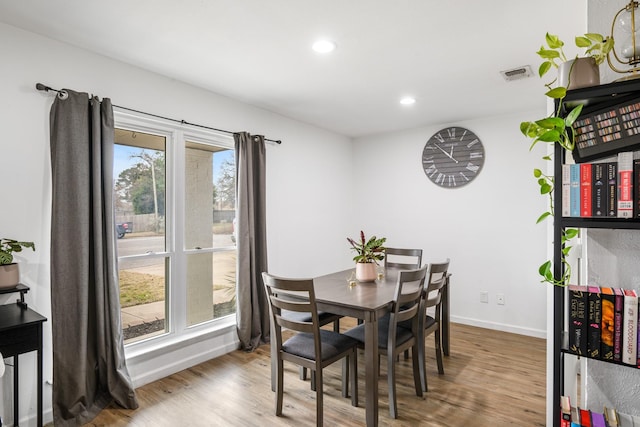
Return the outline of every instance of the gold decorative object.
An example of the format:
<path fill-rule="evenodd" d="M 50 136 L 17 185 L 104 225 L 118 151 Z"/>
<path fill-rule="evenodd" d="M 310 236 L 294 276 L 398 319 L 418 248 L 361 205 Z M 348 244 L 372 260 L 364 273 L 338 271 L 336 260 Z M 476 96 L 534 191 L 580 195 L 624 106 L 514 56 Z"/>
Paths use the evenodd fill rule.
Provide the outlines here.
<path fill-rule="evenodd" d="M 607 62 L 612 70 L 619 73 L 628 74 L 628 75 L 618 80 L 626 80 L 640 77 L 640 31 L 640 22 L 636 21 L 640 18 L 640 14 L 638 14 L 639 2 L 632 0 L 623 8 L 617 12 L 612 21 L 611 33 L 610 37 L 617 41 L 607 58 Z M 630 67 L 625 69 L 618 68 L 619 65 Z M 618 46 L 619 52 L 616 49 Z"/>

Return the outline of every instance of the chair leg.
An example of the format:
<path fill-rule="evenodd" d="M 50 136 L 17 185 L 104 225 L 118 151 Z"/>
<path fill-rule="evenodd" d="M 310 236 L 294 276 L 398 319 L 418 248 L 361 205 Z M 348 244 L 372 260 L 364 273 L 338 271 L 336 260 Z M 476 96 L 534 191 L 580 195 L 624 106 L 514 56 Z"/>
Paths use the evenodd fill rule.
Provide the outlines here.
<path fill-rule="evenodd" d="M 428 390 L 426 374 L 426 366 L 425 343 L 424 332 L 421 332 L 418 338 L 417 355 L 419 366 L 421 385 L 423 392 L 427 392 Z"/>
<path fill-rule="evenodd" d="M 357 349 L 354 349 L 354 353 L 350 356 L 351 368 L 351 396 L 352 406 L 357 407 L 358 405 L 358 378 L 357 371 Z"/>
<path fill-rule="evenodd" d="M 312 374 L 312 379 L 315 372 L 316 380 L 316 409 L 317 427 L 323 427 L 323 373 L 321 368 L 317 372 L 313 371 Z"/>
<path fill-rule="evenodd" d="M 435 332 L 435 342 L 436 356 L 439 374 L 442 375 L 444 374 L 443 361 L 441 343 L 440 329 L 438 328 Z"/>
<path fill-rule="evenodd" d="M 301 366 L 299 369 L 299 374 L 300 380 L 306 380 L 307 374 L 307 369 Z"/>
<path fill-rule="evenodd" d="M 346 398 L 347 397 L 349 396 L 349 374 L 350 376 L 349 367 L 349 360 L 350 356 L 347 356 L 342 359 L 342 397 Z"/>
<path fill-rule="evenodd" d="M 407 348 L 404 352 L 404 358 L 406 361 L 409 357 L 409 351 Z"/>
<path fill-rule="evenodd" d="M 339 333 L 340 331 L 340 323 L 339 319 L 336 319 L 333 323 L 333 331 Z"/>
<path fill-rule="evenodd" d="M 276 385 L 276 410 L 275 412 L 277 416 L 282 415 L 283 401 L 283 363 L 282 359 L 278 359 L 276 367 L 277 374 Z"/>
<path fill-rule="evenodd" d="M 389 398 L 389 412 L 391 418 L 396 419 L 397 417 L 397 405 L 396 394 L 395 371 L 395 358 L 390 350 L 387 356 L 388 366 L 387 370 Z"/>
<path fill-rule="evenodd" d="M 311 376 L 311 389 L 312 391 L 316 391 L 317 390 L 316 375 L 316 371 L 314 371 L 312 370 L 310 374 Z"/>
<path fill-rule="evenodd" d="M 417 397 L 423 397 L 422 380 L 422 373 L 420 369 L 420 361 L 418 355 L 418 348 L 419 344 L 417 341 L 412 348 L 412 361 L 413 369 L 414 383 Z"/>

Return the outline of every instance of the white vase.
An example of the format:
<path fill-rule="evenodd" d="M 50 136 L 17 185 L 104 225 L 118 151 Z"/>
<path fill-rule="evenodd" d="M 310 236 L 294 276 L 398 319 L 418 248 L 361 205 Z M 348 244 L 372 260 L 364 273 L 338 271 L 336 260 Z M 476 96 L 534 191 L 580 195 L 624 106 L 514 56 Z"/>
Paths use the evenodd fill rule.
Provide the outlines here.
<path fill-rule="evenodd" d="M 15 287 L 19 284 L 19 268 L 17 263 L 11 263 L 13 264 L 0 265 L 0 289 L 7 289 Z"/>
<path fill-rule="evenodd" d="M 558 79 L 559 85 L 567 88 L 568 89 L 576 89 L 584 87 L 595 86 L 600 84 L 600 79 L 599 66 L 595 63 L 595 59 L 590 57 L 585 57 L 583 58 L 578 58 L 559 64 L 558 71 Z"/>
<path fill-rule="evenodd" d="M 374 263 L 356 263 L 356 280 L 360 282 L 370 282 L 375 280 L 377 276 L 377 265 Z"/>

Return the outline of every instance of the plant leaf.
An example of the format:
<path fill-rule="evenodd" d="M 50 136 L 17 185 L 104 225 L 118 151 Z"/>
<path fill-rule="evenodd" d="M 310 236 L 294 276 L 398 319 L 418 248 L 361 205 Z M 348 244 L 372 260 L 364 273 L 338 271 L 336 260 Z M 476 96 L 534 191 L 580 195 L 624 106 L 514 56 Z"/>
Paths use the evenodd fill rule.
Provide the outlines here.
<path fill-rule="evenodd" d="M 551 213 L 549 212 L 544 212 L 543 214 L 539 216 L 536 222 L 536 224 L 540 223 L 541 222 L 545 219 L 551 215 Z"/>
<path fill-rule="evenodd" d="M 567 89 L 565 87 L 559 86 L 557 87 L 552 89 L 548 91 L 545 95 L 551 98 L 556 99 L 560 99 L 565 97 Z"/>

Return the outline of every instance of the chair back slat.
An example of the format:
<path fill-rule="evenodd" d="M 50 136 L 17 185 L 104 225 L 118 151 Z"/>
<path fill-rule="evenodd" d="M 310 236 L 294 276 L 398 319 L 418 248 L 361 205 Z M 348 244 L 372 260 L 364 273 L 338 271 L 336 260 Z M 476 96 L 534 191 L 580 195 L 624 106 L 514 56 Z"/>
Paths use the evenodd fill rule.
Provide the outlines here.
<path fill-rule="evenodd" d="M 396 327 L 397 323 L 413 319 L 418 319 L 418 314 L 422 312 L 420 303 L 424 288 L 424 285 L 428 266 L 423 266 L 421 269 L 401 271 L 398 276 L 394 298 L 393 308 L 390 325 L 391 330 Z"/>
<path fill-rule="evenodd" d="M 286 279 L 263 273 L 263 279 L 271 309 L 273 322 L 279 328 L 285 328 L 293 331 L 309 333 L 319 336 L 319 324 L 313 284 L 313 279 Z M 282 311 L 297 313 L 309 313 L 308 317 L 311 321 L 304 321 L 297 318 L 287 317 Z"/>
<path fill-rule="evenodd" d="M 416 270 L 420 268 L 422 263 L 422 249 L 398 248 L 391 248 L 387 247 L 385 251 L 384 269 L 412 270 Z"/>
<path fill-rule="evenodd" d="M 442 299 L 442 289 L 448 281 L 449 275 L 448 270 L 450 262 L 449 257 L 443 262 L 430 263 L 429 266 L 428 280 L 426 280 L 425 303 L 425 309 L 439 306 Z"/>

